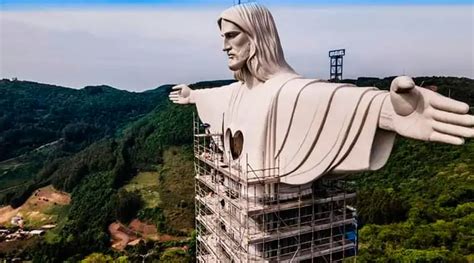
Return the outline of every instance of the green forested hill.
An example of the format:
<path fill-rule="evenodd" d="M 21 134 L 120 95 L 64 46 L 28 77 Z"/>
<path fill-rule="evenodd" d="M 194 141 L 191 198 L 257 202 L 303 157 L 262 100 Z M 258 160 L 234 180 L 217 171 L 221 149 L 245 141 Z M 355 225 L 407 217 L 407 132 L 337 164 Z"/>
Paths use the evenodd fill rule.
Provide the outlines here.
<path fill-rule="evenodd" d="M 67 142 L 86 144 L 106 136 L 113 135 L 120 126 L 125 124 L 148 112 L 155 107 L 158 97 L 162 96 L 159 91 L 143 93 L 136 93 L 119 90 L 106 86 L 89 86 L 79 90 L 25 81 L 18 81 L 0 80 L 0 161 L 19 156 L 45 144 L 62 138 Z"/>
<path fill-rule="evenodd" d="M 117 124 L 108 137 L 97 140 L 76 154 L 62 155 L 58 158 L 52 157 L 38 167 L 39 172 L 30 171 L 34 179 L 28 179 L 27 184 L 31 189 L 36 189 L 41 182 L 53 183 L 55 187 L 72 193 L 72 201 L 67 211 L 63 211 L 59 228 L 36 246 L 16 253 L 39 262 L 61 262 L 67 259 L 74 261 L 81 259 L 93 252 L 99 252 L 117 257 L 117 253 L 111 250 L 107 226 L 117 219 L 128 220 L 122 216 L 129 213 L 142 219 L 151 221 L 158 226 L 160 232 L 183 237 L 189 236 L 188 226 L 193 224 L 193 205 L 192 126 L 193 106 L 172 105 L 166 98 L 171 86 L 167 85 L 152 91 L 140 93 L 144 96 L 156 96 L 152 104 L 153 110 L 143 116 L 124 125 Z M 354 181 L 358 196 L 357 206 L 361 227 L 359 231 L 359 262 L 468 262 L 474 253 L 474 142 L 468 141 L 465 146 L 459 147 L 419 142 L 399 138 L 388 165 L 380 171 L 355 175 L 348 179 Z M 418 85 L 436 85 L 442 93 L 474 105 L 474 81 L 466 78 L 431 77 L 414 79 Z M 157 207 L 145 207 L 136 203 L 140 198 L 140 192 L 129 192 L 123 188 L 138 174 L 144 171 L 156 172 L 158 176 L 160 203 Z M 184 243 L 149 243 L 126 252 L 130 260 L 140 260 L 137 254 L 156 249 L 155 259 L 159 259 L 168 246 L 180 245 Z M 361 86 L 376 86 L 386 90 L 392 79 L 361 78 L 357 80 L 346 80 Z M 194 88 L 214 87 L 229 83 L 229 81 L 199 82 Z M 192 260 L 192 248 L 188 254 L 182 255 L 169 262 L 184 262 Z M 50 152 L 41 150 L 30 154 L 51 156 Z M 15 163 L 3 164 L 11 169 Z M 46 148 L 55 153 L 56 147 Z"/>
<path fill-rule="evenodd" d="M 45 165 L 57 165 L 59 159 L 74 154 L 94 142 L 103 138 L 115 136 L 116 132 L 127 124 L 141 117 L 152 110 L 161 101 L 167 96 L 162 89 L 158 89 L 144 93 L 136 93 L 119 90 L 106 86 L 89 86 L 79 90 L 26 81 L 12 81 L 4 79 L 0 81 L 0 204 L 11 204 L 18 207 L 38 185 L 50 183 L 33 177 Z"/>

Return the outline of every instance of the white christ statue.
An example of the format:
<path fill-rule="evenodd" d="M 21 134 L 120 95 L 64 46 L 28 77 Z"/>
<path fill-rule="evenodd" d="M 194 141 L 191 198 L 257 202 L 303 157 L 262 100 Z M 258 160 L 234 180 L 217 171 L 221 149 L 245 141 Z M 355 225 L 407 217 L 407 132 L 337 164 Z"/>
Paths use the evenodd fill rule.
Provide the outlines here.
<path fill-rule="evenodd" d="M 469 108 L 467 104 L 445 97 L 430 90 L 418 87 L 410 77 L 404 76 L 394 78 L 389 92 L 370 87 L 357 87 L 350 84 L 330 83 L 320 80 L 304 78 L 295 72 L 285 60 L 274 20 L 268 9 L 256 3 L 249 3 L 234 6 L 224 11 L 217 21 L 223 40 L 223 50 L 228 56 L 228 64 L 238 82 L 213 89 L 193 90 L 184 84 L 175 86 L 169 96 L 172 102 L 180 104 L 195 103 L 202 123 L 208 123 L 211 133 L 223 133 L 224 153 L 230 153 L 226 157 L 230 162 L 245 158 L 254 169 L 272 168 L 278 165 L 282 183 L 297 185 L 306 184 L 322 176 L 335 176 L 355 172 L 379 169 L 385 164 L 390 154 L 396 134 L 419 140 L 438 142 L 460 145 L 464 143 L 464 138 L 474 138 L 474 116 L 468 114 Z"/>

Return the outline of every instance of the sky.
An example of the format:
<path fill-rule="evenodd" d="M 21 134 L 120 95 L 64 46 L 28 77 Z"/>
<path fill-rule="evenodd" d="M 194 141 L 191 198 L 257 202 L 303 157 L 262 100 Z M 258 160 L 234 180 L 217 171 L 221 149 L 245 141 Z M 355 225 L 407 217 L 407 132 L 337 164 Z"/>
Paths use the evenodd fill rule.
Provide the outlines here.
<path fill-rule="evenodd" d="M 174 83 L 193 83 L 204 80 L 229 79 L 233 77 L 226 65 L 227 58 L 222 51 L 222 40 L 215 20 L 224 9 L 233 5 L 234 0 L 176 1 L 141 0 L 132 2 L 123 0 L 62 1 L 56 0 L 43 1 L 31 0 L 0 0 L 0 78 L 15 78 L 76 88 L 81 88 L 88 85 L 107 85 L 131 91 L 141 91 L 155 88 L 163 84 Z M 328 79 L 329 75 L 329 62 L 328 51 L 332 49 L 345 48 L 344 67 L 344 78 L 356 78 L 360 76 L 382 77 L 399 75 L 420 76 L 456 76 L 474 78 L 474 4 L 470 1 L 357 1 L 338 0 L 334 1 L 263 1 L 257 1 L 267 6 L 273 14 L 278 28 L 286 59 L 298 73 L 310 78 Z"/>

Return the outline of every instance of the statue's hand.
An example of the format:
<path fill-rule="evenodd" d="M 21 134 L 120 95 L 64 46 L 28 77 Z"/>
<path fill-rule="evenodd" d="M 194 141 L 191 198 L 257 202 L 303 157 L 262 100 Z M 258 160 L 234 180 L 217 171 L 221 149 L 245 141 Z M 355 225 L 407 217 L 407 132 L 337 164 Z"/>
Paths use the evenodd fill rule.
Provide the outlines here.
<path fill-rule="evenodd" d="M 458 145 L 464 143 L 464 138 L 474 138 L 474 115 L 468 115 L 469 107 L 467 104 L 448 98 L 430 90 L 416 86 L 411 77 L 402 76 L 394 79 L 391 85 L 390 92 L 390 99 L 394 113 L 392 117 L 393 124 L 393 129 L 401 135 L 419 140 L 440 142 Z"/>
<path fill-rule="evenodd" d="M 192 89 L 188 87 L 188 86 L 184 84 L 180 84 L 173 87 L 172 88 L 173 91 L 169 93 L 169 98 L 173 103 L 180 104 L 187 104 L 192 103 L 191 98 Z"/>

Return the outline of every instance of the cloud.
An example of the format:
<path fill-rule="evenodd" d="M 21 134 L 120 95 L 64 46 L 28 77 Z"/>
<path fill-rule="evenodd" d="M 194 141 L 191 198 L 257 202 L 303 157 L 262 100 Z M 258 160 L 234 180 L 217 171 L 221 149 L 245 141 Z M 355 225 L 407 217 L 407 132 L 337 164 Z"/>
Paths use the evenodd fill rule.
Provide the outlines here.
<path fill-rule="evenodd" d="M 83 9 L 30 11 L 6 10 L 0 12 L 1 59 L 0 77 L 25 79 L 79 88 L 88 85 L 105 84 L 124 89 L 140 91 L 153 88 L 165 83 L 191 83 L 202 80 L 231 78 L 232 74 L 228 71 L 216 22 L 221 9 L 213 7 L 197 9 L 163 7 L 147 9 Z M 473 25 L 472 6 L 322 6 L 314 7 L 270 6 L 278 26 L 286 56 L 290 64 L 299 72 L 308 77 L 327 78 L 329 61 L 327 53 L 329 49 L 346 48 L 344 77 L 370 76 L 384 76 L 406 74 L 414 76 L 427 75 L 444 75 L 474 77 L 473 54 Z"/>

